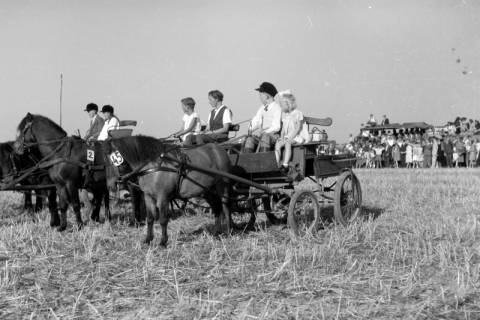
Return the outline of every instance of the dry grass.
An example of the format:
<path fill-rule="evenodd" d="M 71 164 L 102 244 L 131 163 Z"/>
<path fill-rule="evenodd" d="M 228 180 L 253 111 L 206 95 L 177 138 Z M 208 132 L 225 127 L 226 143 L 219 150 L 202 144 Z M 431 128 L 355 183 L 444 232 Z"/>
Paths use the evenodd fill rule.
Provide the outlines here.
<path fill-rule="evenodd" d="M 214 220 L 208 216 L 183 217 L 171 223 L 169 247 L 165 250 L 156 243 L 149 247 L 140 244 L 145 230 L 132 228 L 122 224 L 89 225 L 81 231 L 72 231 L 61 234 L 50 229 L 44 212 L 39 223 L 33 223 L 28 215 L 18 215 L 19 195 L 3 193 L 0 208 L 0 319 L 35 318 L 67 319 L 72 318 L 241 319 L 480 319 L 480 232 L 479 224 L 480 190 L 480 170 L 451 170 L 431 171 L 379 170 L 358 172 L 364 191 L 364 201 L 369 213 L 380 214 L 376 219 L 370 218 L 351 224 L 348 228 L 331 225 L 314 237 L 292 242 L 287 231 L 277 227 L 217 240 L 201 229 Z"/>

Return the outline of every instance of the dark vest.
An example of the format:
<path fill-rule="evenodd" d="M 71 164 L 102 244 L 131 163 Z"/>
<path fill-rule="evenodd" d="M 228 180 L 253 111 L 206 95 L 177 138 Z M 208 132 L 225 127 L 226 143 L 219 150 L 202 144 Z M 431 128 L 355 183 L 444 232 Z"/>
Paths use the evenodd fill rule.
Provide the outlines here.
<path fill-rule="evenodd" d="M 223 108 L 222 106 L 219 112 L 218 112 L 216 116 L 214 116 L 215 114 L 215 110 L 214 108 L 211 112 L 209 125 L 211 131 L 217 130 L 223 128 L 224 124 L 223 123 L 223 118 L 224 112 L 230 112 L 228 108 L 225 105 Z"/>

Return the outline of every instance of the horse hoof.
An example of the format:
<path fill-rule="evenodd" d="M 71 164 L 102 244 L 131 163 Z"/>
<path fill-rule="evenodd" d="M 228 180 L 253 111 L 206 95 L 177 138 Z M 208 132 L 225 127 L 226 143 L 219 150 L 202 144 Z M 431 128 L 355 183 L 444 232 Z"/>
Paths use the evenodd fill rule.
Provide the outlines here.
<path fill-rule="evenodd" d="M 57 229 L 58 232 L 62 232 L 66 230 L 68 228 L 65 226 L 59 226 Z"/>
<path fill-rule="evenodd" d="M 150 244 L 152 240 L 153 239 L 146 238 L 143 242 L 144 244 L 149 245 L 150 245 Z"/>
<path fill-rule="evenodd" d="M 58 221 L 54 221 L 56 220 L 52 221 L 51 220 L 50 225 L 53 229 L 53 227 L 57 227 L 60 226 L 60 222 Z"/>
<path fill-rule="evenodd" d="M 167 242 L 169 242 L 167 240 L 163 241 L 163 239 L 160 243 L 160 246 L 164 248 L 168 247 L 167 246 Z"/>

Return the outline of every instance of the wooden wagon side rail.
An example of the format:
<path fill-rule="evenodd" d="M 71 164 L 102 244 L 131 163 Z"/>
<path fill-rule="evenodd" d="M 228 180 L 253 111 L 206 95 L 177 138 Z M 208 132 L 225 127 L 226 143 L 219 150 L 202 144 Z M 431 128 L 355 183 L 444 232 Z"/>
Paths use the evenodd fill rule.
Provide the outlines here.
<path fill-rule="evenodd" d="M 210 168 L 205 168 L 197 166 L 175 158 L 165 155 L 161 155 L 161 159 L 162 158 L 168 161 L 183 165 L 187 168 L 190 169 L 208 174 L 214 176 L 220 176 L 258 189 L 271 194 L 278 193 L 278 190 L 268 187 L 268 186 L 253 182 L 253 181 L 246 179 L 240 177 L 229 173 L 214 169 Z"/>

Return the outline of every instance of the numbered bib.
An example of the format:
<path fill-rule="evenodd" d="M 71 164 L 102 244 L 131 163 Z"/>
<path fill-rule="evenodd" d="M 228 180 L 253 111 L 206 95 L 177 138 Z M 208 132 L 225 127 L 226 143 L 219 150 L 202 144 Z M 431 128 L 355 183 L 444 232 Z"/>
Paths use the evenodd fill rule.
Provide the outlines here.
<path fill-rule="evenodd" d="M 87 152 L 87 161 L 94 162 L 95 158 L 95 151 L 93 150 L 88 149 Z"/>
<path fill-rule="evenodd" d="M 119 151 L 114 151 L 110 156 L 110 160 L 114 166 L 118 166 L 117 167 L 124 163 L 124 159 L 122 155 L 121 155 Z"/>

